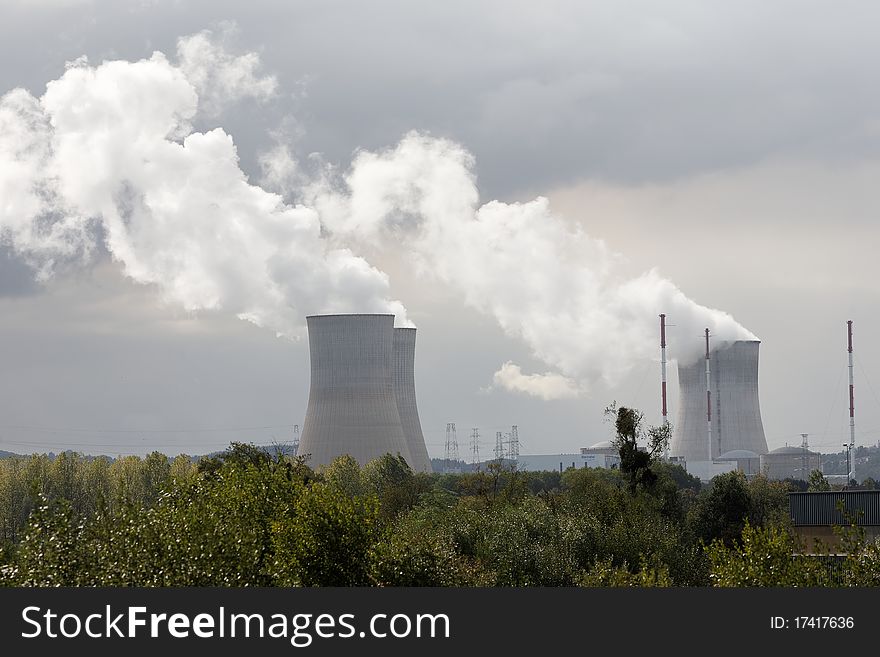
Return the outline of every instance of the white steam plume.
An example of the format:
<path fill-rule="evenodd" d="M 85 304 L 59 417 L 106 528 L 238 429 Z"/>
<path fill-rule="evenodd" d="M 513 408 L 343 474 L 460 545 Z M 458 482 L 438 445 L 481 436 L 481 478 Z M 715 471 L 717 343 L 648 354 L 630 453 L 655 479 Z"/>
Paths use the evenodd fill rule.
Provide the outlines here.
<path fill-rule="evenodd" d="M 494 385 L 510 391 L 519 392 L 546 400 L 571 398 L 576 397 L 581 393 L 578 383 L 570 378 L 555 373 L 549 372 L 542 374 L 523 374 L 520 366 L 508 361 L 494 374 L 493 381 Z"/>
<path fill-rule="evenodd" d="M 576 226 L 551 213 L 546 198 L 511 204 L 495 201 L 479 206 L 471 155 L 454 142 L 411 132 L 394 148 L 381 153 L 361 152 L 346 176 L 343 193 L 324 187 L 313 199 L 324 224 L 343 241 L 358 240 L 405 250 L 423 274 L 436 277 L 458 289 L 468 304 L 494 317 L 506 333 L 525 342 L 537 358 L 558 370 L 541 375 L 524 375 L 519 367 L 508 361 L 494 376 L 495 385 L 545 398 L 569 397 L 587 389 L 597 381 L 616 385 L 638 359 L 653 357 L 657 349 L 658 313 L 665 312 L 681 334 L 699 336 L 705 326 L 710 329 L 717 345 L 731 340 L 757 338 L 726 313 L 696 304 L 653 269 L 632 280 L 616 274 L 618 256 Z M 699 340 L 671 345 L 670 356 L 685 362 L 699 355 Z"/>
<path fill-rule="evenodd" d="M 283 145 L 261 158 L 266 185 L 297 199 L 296 205 L 247 181 L 230 136 L 221 129 L 195 133 L 191 126 L 198 113 L 216 115 L 224 104 L 248 97 L 264 100 L 275 94 L 276 79 L 260 75 L 257 55 L 232 56 L 206 31 L 180 40 L 176 65 L 160 53 L 139 62 L 113 61 L 94 66 L 78 60 L 38 98 L 19 88 L 0 97 L 0 238 L 33 264 L 44 279 L 68 262 L 89 259 L 102 244 L 132 280 L 157 286 L 167 299 L 190 310 L 223 310 L 291 337 L 302 333 L 304 314 L 322 312 L 393 312 L 406 325 L 404 307 L 390 298 L 388 277 L 350 249 L 368 244 L 406 254 L 425 277 L 439 279 L 458 291 L 467 304 L 494 317 L 505 332 L 527 343 L 535 357 L 555 370 L 539 374 L 526 373 L 509 361 L 494 374 L 494 386 L 547 399 L 581 395 L 598 381 L 615 385 L 638 360 L 655 356 L 658 313 L 665 312 L 681 334 L 697 336 L 709 326 L 716 343 L 755 337 L 725 313 L 696 304 L 653 269 L 632 280 L 618 273 L 618 256 L 575 224 L 554 215 L 544 197 L 525 203 L 479 202 L 471 154 L 453 142 L 412 132 L 387 152 L 360 152 L 342 181 L 335 182 L 325 167 L 314 180 Z M 670 357 L 685 361 L 699 355 L 699 340 L 670 344 Z"/>
<path fill-rule="evenodd" d="M 402 304 L 388 298 L 388 277 L 345 248 L 333 248 L 322 236 L 318 214 L 313 208 L 285 204 L 281 197 L 249 183 L 239 167 L 236 149 L 230 136 L 219 128 L 199 134 L 189 127 L 206 97 L 210 113 L 216 112 L 220 104 L 249 96 L 264 98 L 275 90 L 274 78 L 257 76 L 258 60 L 254 54 L 237 57 L 227 54 L 205 32 L 179 40 L 179 64 L 173 64 L 160 52 L 138 62 L 112 61 L 91 67 L 84 59 L 78 60 L 38 98 L 19 88 L 0 97 L 0 239 L 34 265 L 40 278 L 49 278 L 60 263 L 89 258 L 101 241 L 128 276 L 139 283 L 156 284 L 167 299 L 189 310 L 224 310 L 290 337 L 301 334 L 305 313 L 359 311 L 396 313 L 399 323 L 407 324 Z"/>

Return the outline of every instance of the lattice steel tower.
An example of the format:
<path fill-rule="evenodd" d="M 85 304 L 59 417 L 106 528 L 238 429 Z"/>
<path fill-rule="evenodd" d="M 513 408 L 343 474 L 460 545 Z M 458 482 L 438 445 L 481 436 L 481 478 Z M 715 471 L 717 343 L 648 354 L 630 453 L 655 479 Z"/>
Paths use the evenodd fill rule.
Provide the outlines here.
<path fill-rule="evenodd" d="M 446 439 L 444 465 L 444 473 L 456 473 L 460 472 L 458 445 L 457 440 L 455 422 L 447 423 L 446 432 Z"/>

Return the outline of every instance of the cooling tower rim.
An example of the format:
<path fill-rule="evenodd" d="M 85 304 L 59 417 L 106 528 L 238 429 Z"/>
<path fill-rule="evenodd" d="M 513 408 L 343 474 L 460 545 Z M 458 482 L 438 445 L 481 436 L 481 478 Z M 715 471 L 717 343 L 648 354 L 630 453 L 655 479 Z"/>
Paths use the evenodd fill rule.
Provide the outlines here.
<path fill-rule="evenodd" d="M 726 351 L 735 347 L 738 345 L 754 345 L 758 346 L 761 344 L 761 340 L 744 340 L 719 340 L 716 344 L 712 346 L 711 351 L 713 353 L 717 353 Z"/>
<path fill-rule="evenodd" d="M 317 314 L 307 315 L 305 319 L 324 318 L 347 317 L 389 317 L 394 318 L 395 314 L 385 313 L 332 313 L 328 314 Z"/>

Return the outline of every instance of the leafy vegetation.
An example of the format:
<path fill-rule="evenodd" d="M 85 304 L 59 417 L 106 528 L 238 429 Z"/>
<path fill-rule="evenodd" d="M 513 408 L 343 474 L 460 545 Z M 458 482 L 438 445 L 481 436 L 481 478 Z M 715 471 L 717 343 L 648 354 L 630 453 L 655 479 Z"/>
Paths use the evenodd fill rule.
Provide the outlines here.
<path fill-rule="evenodd" d="M 346 455 L 316 473 L 303 460 L 236 443 L 220 455 L 195 462 L 185 456 L 170 459 L 160 454 L 115 460 L 74 455 L 15 457 L 0 460 L 0 584 L 32 586 L 769 586 L 877 585 L 880 581 L 880 548 L 855 527 L 840 529 L 845 557 L 804 556 L 788 525 L 788 484 L 728 472 L 704 488 L 680 467 L 659 461 L 667 434 L 643 429 L 637 410 L 613 409 L 616 442 L 624 458 L 620 470 L 570 469 L 564 472 L 525 473 L 494 463 L 485 470 L 455 475 L 413 473 L 402 458 L 387 455 L 363 467 Z M 820 489 L 824 480 L 817 476 L 809 484 Z"/>

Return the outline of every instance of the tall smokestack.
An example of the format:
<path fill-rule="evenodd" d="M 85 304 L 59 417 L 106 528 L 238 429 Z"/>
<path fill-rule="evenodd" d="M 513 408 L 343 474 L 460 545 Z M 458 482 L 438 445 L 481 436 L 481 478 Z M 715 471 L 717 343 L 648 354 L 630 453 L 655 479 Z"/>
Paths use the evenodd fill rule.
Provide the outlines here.
<path fill-rule="evenodd" d="M 431 472 L 432 470 L 421 427 L 417 408 L 414 375 L 416 328 L 395 328 L 393 339 L 393 386 L 396 403 L 404 435 L 411 459 L 410 464 L 414 471 Z"/>
<path fill-rule="evenodd" d="M 381 314 L 307 316 L 311 364 L 311 379 L 308 405 L 300 442 L 299 454 L 311 454 L 310 466 L 328 465 L 337 456 L 348 453 L 362 465 L 387 453 L 400 455 L 413 465 L 399 415 L 394 391 L 392 361 L 394 328 L 394 316 Z"/>
<path fill-rule="evenodd" d="M 667 377 L 666 344 L 666 326 L 665 322 L 666 314 L 660 314 L 660 333 L 661 339 L 660 343 L 661 349 L 661 391 L 662 417 L 664 426 L 668 425 L 667 410 Z"/>
<path fill-rule="evenodd" d="M 667 371 L 666 348 L 666 314 L 660 314 L 660 335 L 661 357 L 661 403 L 663 427 L 668 430 L 667 403 Z M 669 445 L 667 441 L 665 452 L 665 457 L 669 457 Z"/>
<path fill-rule="evenodd" d="M 710 331 L 707 327 L 705 330 L 705 373 L 706 377 L 707 423 L 708 460 L 712 460 L 712 427 L 711 404 L 711 389 L 710 366 L 710 354 L 709 343 Z"/>
<path fill-rule="evenodd" d="M 854 383 L 853 360 L 853 355 L 852 320 L 847 320 L 848 346 L 849 393 L 850 436 L 850 447 L 851 463 L 848 476 L 850 481 L 855 479 L 855 434 L 854 411 Z"/>
<path fill-rule="evenodd" d="M 748 450 L 760 455 L 768 452 L 760 412 L 758 388 L 758 371 L 759 341 L 736 341 L 722 346 L 717 344 L 706 365 L 700 360 L 692 364 L 678 367 L 680 389 L 679 408 L 670 451 L 673 456 L 682 456 L 688 461 L 709 461 L 731 450 Z M 707 387 L 711 388 L 711 428 L 707 428 Z M 705 371 L 710 371 L 710 386 L 706 384 Z M 708 429 L 715 440 L 707 442 Z"/>

